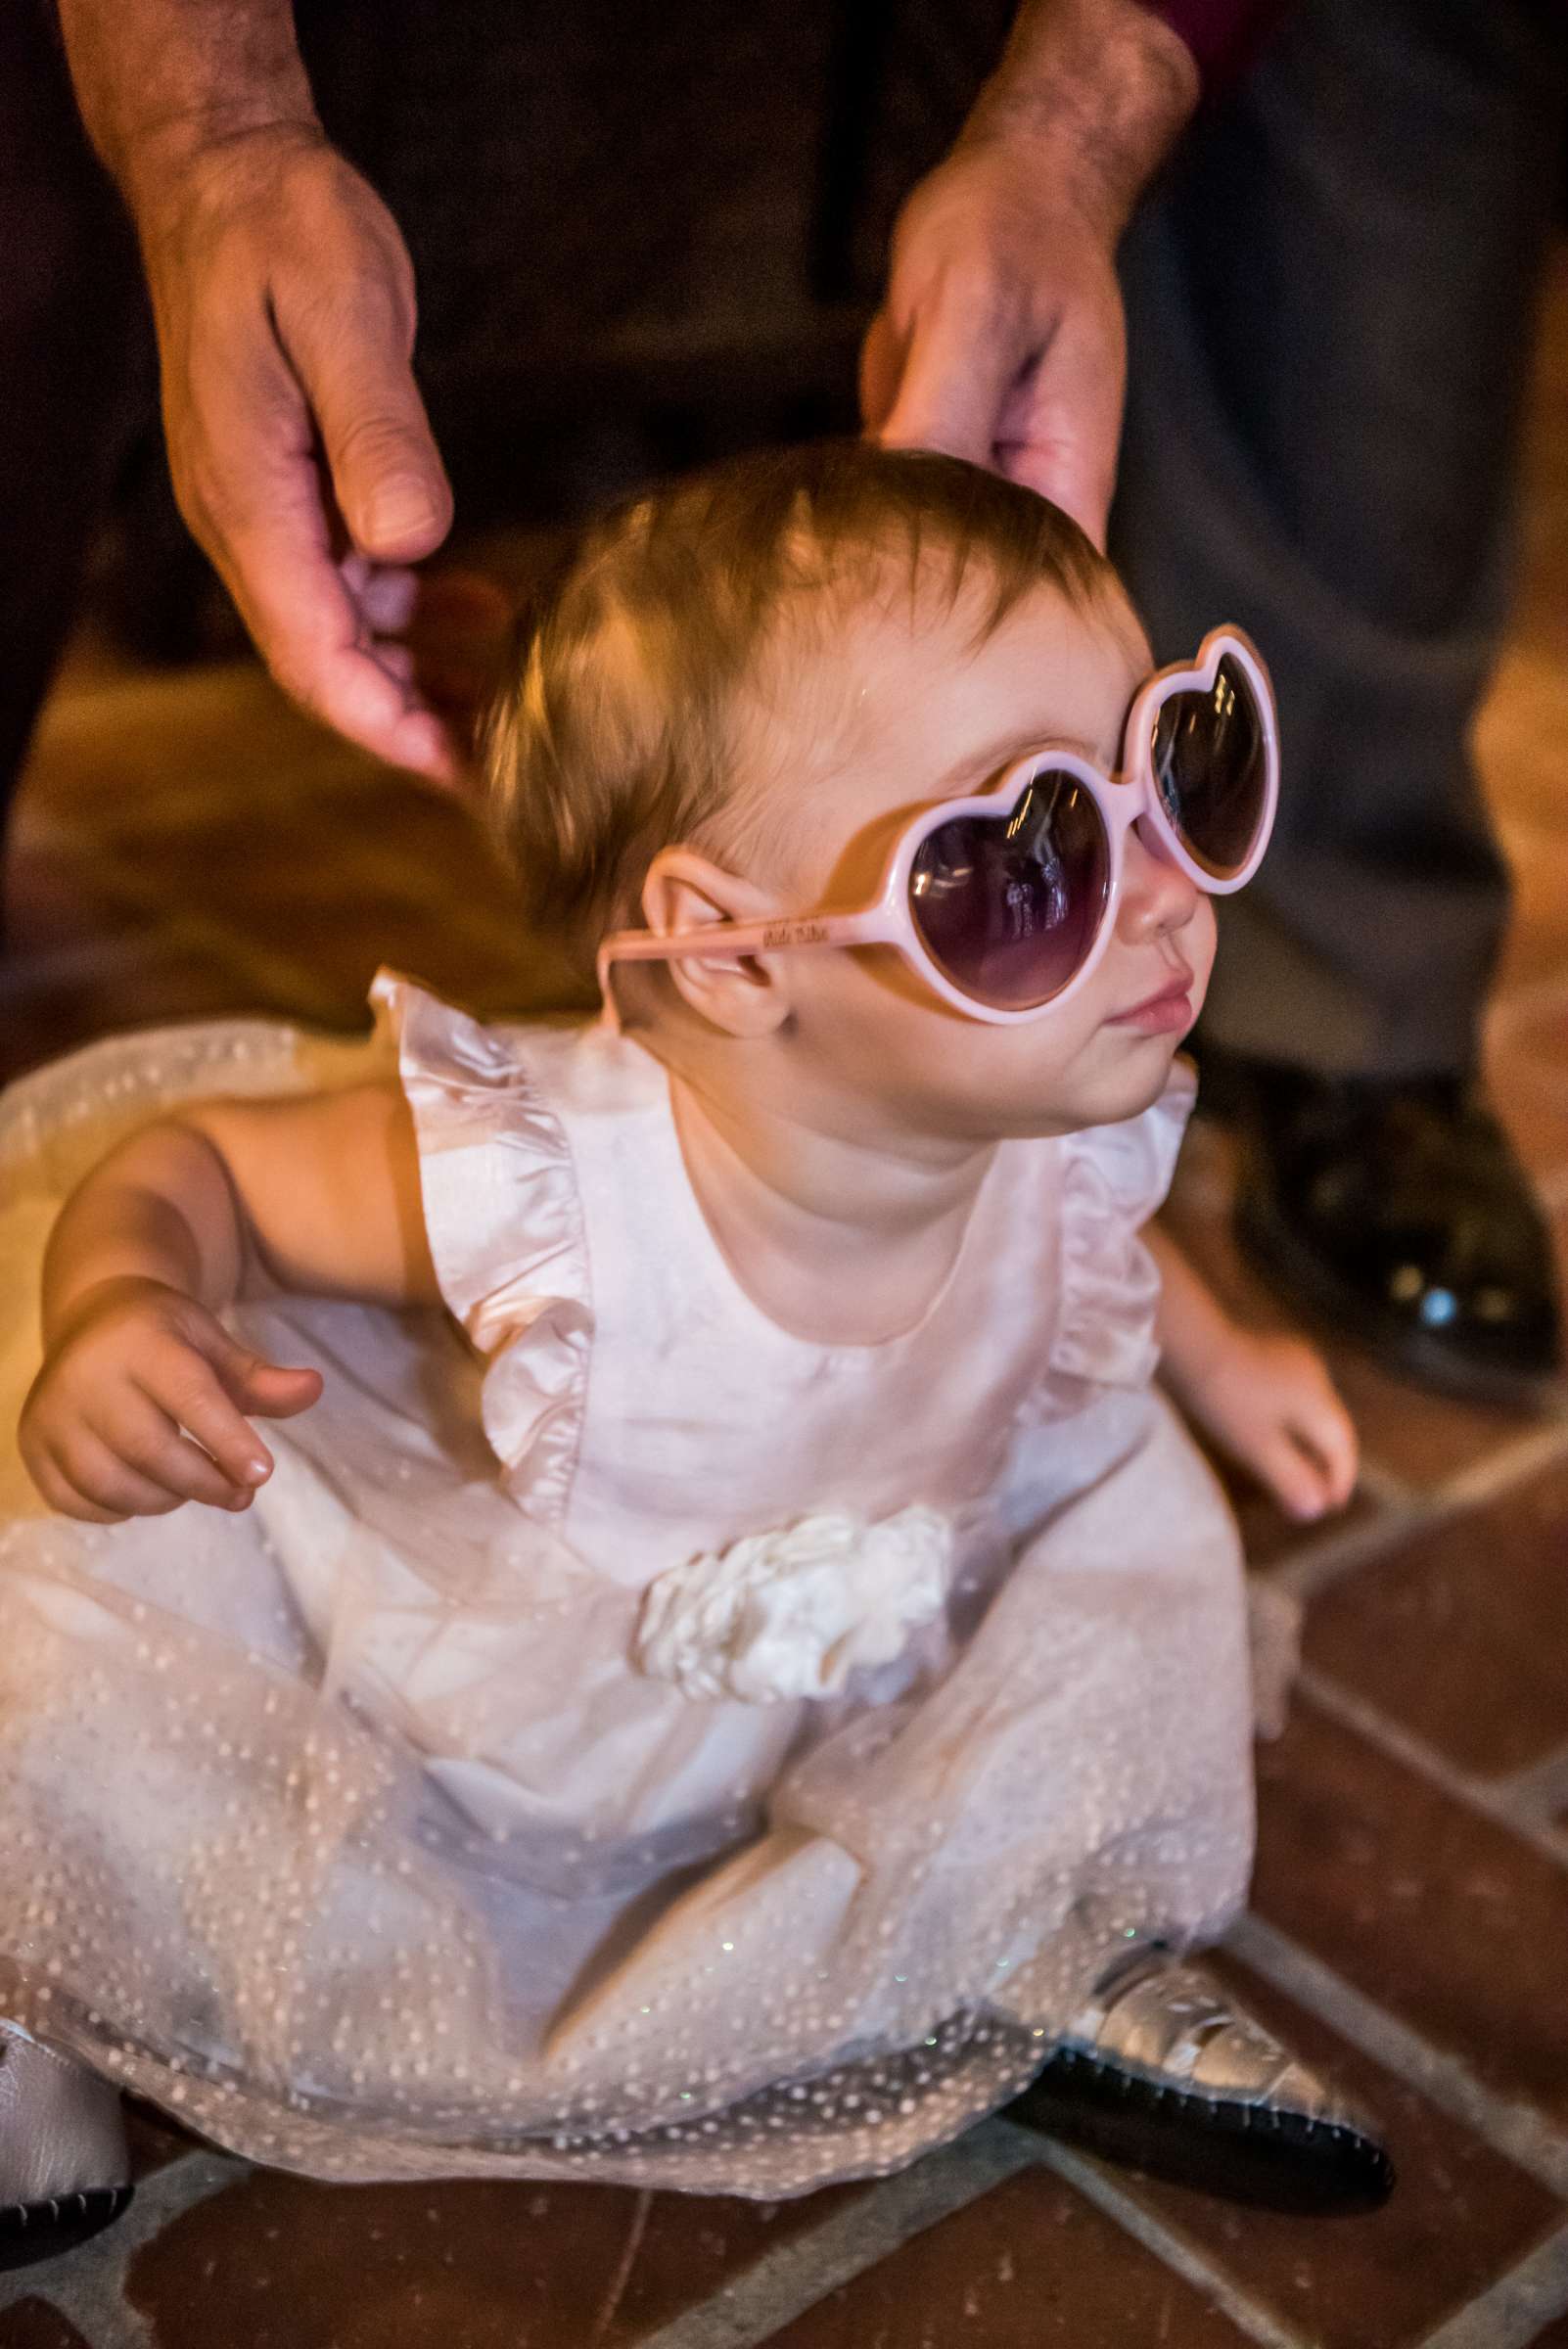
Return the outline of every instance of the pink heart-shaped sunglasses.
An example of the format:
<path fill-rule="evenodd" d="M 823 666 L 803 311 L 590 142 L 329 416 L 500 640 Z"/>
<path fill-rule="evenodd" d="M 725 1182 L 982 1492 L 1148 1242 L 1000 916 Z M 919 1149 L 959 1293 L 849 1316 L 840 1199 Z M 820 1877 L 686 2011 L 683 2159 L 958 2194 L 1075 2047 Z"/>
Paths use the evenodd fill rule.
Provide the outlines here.
<path fill-rule="evenodd" d="M 891 849 L 877 896 L 866 907 L 739 922 L 721 921 L 671 934 L 627 929 L 604 939 L 597 968 L 608 1025 L 618 1025 L 610 975 L 615 962 L 771 952 L 817 946 L 892 945 L 939 996 L 970 1017 L 1000 1025 L 1028 1021 L 1063 1004 L 1088 979 L 1111 936 L 1122 884 L 1127 831 L 1145 817 L 1165 853 L 1206 893 L 1229 895 L 1252 878 L 1268 844 L 1278 793 L 1277 716 L 1268 670 L 1247 636 L 1227 625 L 1206 635 L 1194 665 L 1158 670 L 1138 691 L 1128 714 L 1120 769 L 1111 775 L 1073 750 L 1045 745 L 1013 763 L 982 795 L 935 803 L 915 812 Z"/>

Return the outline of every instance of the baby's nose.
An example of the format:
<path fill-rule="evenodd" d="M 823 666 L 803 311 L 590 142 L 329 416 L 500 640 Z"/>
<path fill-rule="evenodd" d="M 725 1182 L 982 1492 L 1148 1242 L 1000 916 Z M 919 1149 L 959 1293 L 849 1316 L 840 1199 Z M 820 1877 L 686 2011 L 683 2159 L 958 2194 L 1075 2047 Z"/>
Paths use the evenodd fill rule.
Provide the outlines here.
<path fill-rule="evenodd" d="M 1124 882 L 1117 928 L 1131 944 L 1181 930 L 1192 918 L 1201 893 L 1186 872 L 1175 862 L 1156 832 L 1141 818 L 1126 837 Z"/>

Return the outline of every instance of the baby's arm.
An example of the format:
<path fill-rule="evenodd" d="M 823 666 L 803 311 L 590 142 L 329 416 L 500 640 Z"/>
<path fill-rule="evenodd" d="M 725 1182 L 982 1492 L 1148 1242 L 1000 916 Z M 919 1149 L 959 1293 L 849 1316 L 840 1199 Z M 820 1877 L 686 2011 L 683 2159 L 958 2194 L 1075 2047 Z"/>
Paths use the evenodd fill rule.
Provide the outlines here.
<path fill-rule="evenodd" d="M 1316 1350 L 1293 1334 L 1248 1331 L 1230 1317 L 1175 1242 L 1156 1226 L 1143 1233 L 1162 1274 L 1163 1295 L 1157 1326 L 1164 1379 L 1180 1405 L 1221 1449 L 1253 1473 L 1294 1518 L 1313 1519 L 1347 1503 L 1355 1485 L 1358 1462 L 1357 1433 Z"/>
<path fill-rule="evenodd" d="M 321 1392 L 316 1371 L 278 1367 L 232 1340 L 217 1316 L 261 1267 L 283 1285 L 394 1304 L 439 1302 L 420 1207 L 417 1152 L 407 1106 L 392 1084 L 276 1101 L 209 1103 L 159 1123 L 123 1142 L 87 1176 L 62 1210 L 45 1260 L 42 1307 L 45 1360 L 21 1415 L 22 1457 L 45 1500 L 69 1514 L 98 1522 L 168 1511 L 187 1497 L 243 1510 L 273 1463 L 245 1415 L 289 1416 L 310 1405 Z"/>

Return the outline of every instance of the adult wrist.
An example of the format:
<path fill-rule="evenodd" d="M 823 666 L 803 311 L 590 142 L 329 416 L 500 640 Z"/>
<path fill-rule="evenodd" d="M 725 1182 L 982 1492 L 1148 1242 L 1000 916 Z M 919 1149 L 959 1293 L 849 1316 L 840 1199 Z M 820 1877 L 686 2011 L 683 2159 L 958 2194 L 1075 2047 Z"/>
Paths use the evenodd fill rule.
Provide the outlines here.
<path fill-rule="evenodd" d="M 959 147 L 1004 143 L 1028 149 L 1055 187 L 1111 245 L 1118 239 L 1147 183 L 1154 177 L 1190 120 L 1202 91 L 1192 52 L 1163 17 L 1137 0 L 1025 0 L 998 68 L 983 88 L 961 135 Z"/>
<path fill-rule="evenodd" d="M 218 211 L 253 185 L 263 191 L 283 164 L 308 153 L 324 152 L 330 142 L 314 117 L 279 117 L 227 128 L 188 124 L 141 137 L 116 177 L 146 253 L 173 226 L 183 231 L 209 207 Z"/>
<path fill-rule="evenodd" d="M 295 36 L 291 0 L 59 0 L 60 21 L 75 96 L 88 135 L 139 223 L 188 187 L 204 166 L 273 139 L 321 142 L 322 132 Z"/>

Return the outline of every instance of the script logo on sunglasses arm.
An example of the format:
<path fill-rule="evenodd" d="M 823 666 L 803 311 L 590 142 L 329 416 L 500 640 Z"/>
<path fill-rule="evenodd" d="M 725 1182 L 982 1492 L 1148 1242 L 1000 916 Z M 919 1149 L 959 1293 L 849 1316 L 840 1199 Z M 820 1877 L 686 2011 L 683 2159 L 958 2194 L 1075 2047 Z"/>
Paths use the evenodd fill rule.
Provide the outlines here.
<path fill-rule="evenodd" d="M 765 925 L 763 933 L 763 950 L 778 949 L 793 945 L 807 945 L 826 942 L 829 934 L 826 922 L 819 920 L 783 920 Z"/>

